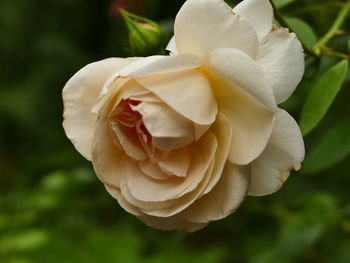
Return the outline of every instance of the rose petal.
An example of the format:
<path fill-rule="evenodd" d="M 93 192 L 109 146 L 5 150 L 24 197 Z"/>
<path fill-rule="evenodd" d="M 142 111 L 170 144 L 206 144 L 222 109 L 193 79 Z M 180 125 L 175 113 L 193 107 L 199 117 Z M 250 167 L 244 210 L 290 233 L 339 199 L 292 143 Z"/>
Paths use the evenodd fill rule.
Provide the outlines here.
<path fill-rule="evenodd" d="M 75 74 L 67 83 L 64 88 L 62 93 L 63 97 L 64 109 L 63 118 L 64 116 L 63 126 L 67 136 L 72 142 L 79 153 L 83 155 L 86 159 L 91 160 L 91 146 L 95 123 L 97 118 L 97 114 L 91 112 L 92 107 L 97 101 L 98 96 L 104 84 L 108 78 L 116 72 L 130 63 L 128 59 L 114 58 L 108 59 L 93 63 L 86 66 Z"/>
<path fill-rule="evenodd" d="M 273 8 L 268 0 L 244 0 L 239 3 L 233 10 L 233 12 L 243 16 L 253 25 L 257 34 L 259 40 L 263 39 L 271 30 L 273 26 L 273 20 L 274 22 L 273 13 Z"/>
<path fill-rule="evenodd" d="M 222 219 L 235 211 L 243 201 L 247 193 L 249 182 L 249 170 L 248 166 L 240 166 L 227 162 L 220 180 L 211 192 L 203 196 L 188 208 L 178 215 L 189 221 L 199 223 L 207 223 L 210 221 Z"/>
<path fill-rule="evenodd" d="M 177 214 L 192 204 L 197 199 L 204 187 L 207 183 L 213 168 L 213 163 L 212 161 L 207 170 L 203 179 L 195 190 L 186 194 L 182 196 L 178 199 L 174 199 L 163 201 L 143 201 L 135 198 L 130 191 L 128 187 L 127 182 L 124 177 L 121 177 L 120 185 L 121 187 L 121 193 L 124 199 L 123 201 L 133 207 L 137 208 L 137 210 L 147 215 L 161 217 L 169 217 L 173 216 Z"/>
<path fill-rule="evenodd" d="M 155 211 L 171 207 L 175 204 L 176 204 L 177 200 L 176 199 L 164 201 L 146 201 L 140 200 L 134 197 L 129 188 L 127 178 L 123 176 L 120 181 L 120 185 L 121 193 L 126 202 L 127 202 L 131 205 L 136 207 L 138 210 L 144 214 L 148 212 L 149 211 Z M 120 170 L 125 171 L 127 171 L 125 169 L 132 171 L 132 169 L 136 169 L 134 171 L 138 172 L 140 177 L 141 176 L 145 176 L 144 174 L 140 173 L 134 165 L 129 161 L 131 160 L 126 160 L 125 159 L 126 163 L 121 165 L 125 167 Z M 162 183 L 162 180 L 155 179 L 149 178 L 155 182 Z M 129 168 L 131 164 L 133 167 Z M 170 179 L 166 181 L 170 181 L 173 179 Z"/>
<path fill-rule="evenodd" d="M 149 176 L 154 179 L 159 180 L 165 180 L 172 179 L 173 177 L 173 175 L 171 175 L 162 171 L 157 164 L 152 162 L 148 160 L 146 160 L 138 163 L 140 170 L 145 174 Z"/>
<path fill-rule="evenodd" d="M 150 95 L 155 101 L 159 101 L 154 94 L 153 94 L 148 90 L 144 88 L 137 82 L 133 80 L 130 80 L 127 85 L 124 85 L 122 89 L 120 89 L 117 95 L 114 107 L 115 107 L 123 100 L 131 99 L 136 100 L 141 100 L 141 98 L 146 98 Z"/>
<path fill-rule="evenodd" d="M 231 148 L 232 128 L 229 119 L 221 112 L 219 112 L 216 122 L 212 125 L 211 130 L 215 135 L 217 139 L 218 143 L 218 149 L 215 156 L 215 164 L 210 180 L 202 194 L 202 195 L 206 194 L 212 190 L 217 183 L 221 177 L 227 158 Z"/>
<path fill-rule="evenodd" d="M 148 158 L 148 156 L 146 152 L 139 141 L 137 132 L 136 132 L 135 128 L 132 128 L 126 127 L 118 123 L 112 123 L 111 127 L 114 133 L 117 138 L 119 143 L 127 155 L 132 158 L 136 160 L 144 160 Z"/>
<path fill-rule="evenodd" d="M 198 68 L 202 65 L 202 61 L 200 57 L 194 54 L 182 54 L 175 56 L 153 56 L 147 57 L 137 60 L 129 65 L 119 72 L 119 76 L 124 77 L 134 78 L 139 77 L 162 73 L 173 72 L 185 70 Z"/>
<path fill-rule="evenodd" d="M 304 58 L 303 49 L 299 41 L 294 33 L 289 33 L 287 29 L 274 29 L 261 43 L 257 62 L 265 73 L 266 76 L 270 84 L 278 104 L 283 102 L 289 98 L 289 97 L 294 91 L 301 80 L 304 72 Z"/>
<path fill-rule="evenodd" d="M 276 113 L 276 117 L 274 122 L 274 126 L 271 137 L 267 146 L 263 153 L 252 163 L 252 169 L 251 182 L 249 190 L 249 195 L 260 196 L 270 194 L 278 190 L 288 178 L 291 170 L 298 170 L 300 167 L 300 163 L 303 161 L 305 153 L 303 139 L 299 127 L 293 118 L 284 110 L 280 110 Z"/>
<path fill-rule="evenodd" d="M 120 166 L 125 154 L 113 143 L 113 139 L 111 135 L 110 129 L 108 126 L 108 122 L 106 122 L 104 118 L 99 118 L 96 127 L 93 139 L 92 148 L 92 161 L 95 172 L 99 179 L 105 184 L 115 187 L 119 187 L 120 183 L 120 178 L 122 175 L 120 172 Z"/>
<path fill-rule="evenodd" d="M 276 104 L 274 96 L 269 83 L 263 72 L 257 63 L 248 56 L 239 50 L 233 49 L 220 48 L 210 53 L 208 60 L 209 65 L 211 70 L 223 77 L 234 85 L 244 90 L 264 105 L 272 109 L 276 109 Z"/>
<path fill-rule="evenodd" d="M 159 97 L 174 110 L 188 119 L 200 125 L 207 125 L 213 123 L 215 120 L 217 112 L 217 104 L 213 95 L 211 86 L 206 77 L 200 72 L 196 70 L 187 70 L 178 72 L 158 74 L 156 75 L 139 78 L 137 80 L 141 85 L 155 94 Z"/>
<path fill-rule="evenodd" d="M 174 215 L 182 211 L 194 203 L 198 201 L 199 198 L 205 194 L 209 193 L 217 183 L 221 177 L 227 158 L 230 149 L 231 131 L 231 126 L 228 120 L 223 113 L 219 113 L 216 121 L 211 128 L 210 132 L 214 133 L 217 139 L 218 145 L 216 152 L 215 157 L 208 168 L 204 177 L 201 182 L 196 188 L 196 189 L 178 199 L 178 202 L 174 204 L 170 207 L 166 207 L 162 209 L 149 211 L 144 211 L 146 214 L 155 216 L 164 217 Z"/>
<path fill-rule="evenodd" d="M 190 166 L 191 156 L 190 157 L 190 152 L 187 147 L 183 147 L 183 148 L 172 150 L 167 157 L 163 160 L 158 160 L 158 164 L 161 169 L 167 173 L 172 174 L 179 177 L 186 177 Z"/>
<path fill-rule="evenodd" d="M 175 37 L 173 36 L 170 40 L 166 48 L 166 50 L 170 52 L 170 55 L 177 55 L 178 53 L 176 46 Z"/>
<path fill-rule="evenodd" d="M 258 157 L 265 148 L 271 134 L 273 122 L 274 112 L 263 105 L 246 92 L 235 86 L 230 82 L 225 80 L 222 76 L 212 74 L 210 78 L 212 82 L 215 86 L 214 90 L 220 109 L 229 119 L 232 129 L 232 138 L 231 147 L 229 155 L 229 160 L 237 164 L 244 165 L 248 164 Z"/>
<path fill-rule="evenodd" d="M 187 0 L 178 13 L 175 21 L 174 32 L 177 50 L 181 53 L 193 53 L 205 56 L 217 48 L 235 48 L 244 52 L 253 58 L 256 57 L 258 49 L 258 41 L 256 33 L 254 29 L 247 20 L 242 17 L 233 14 L 232 9 L 222 0 Z"/>
<path fill-rule="evenodd" d="M 139 112 L 142 116 L 143 122 L 148 131 L 152 136 L 152 142 L 154 146 L 163 150 L 171 150 L 179 148 L 187 145 L 194 140 L 194 130 L 193 123 L 176 112 L 167 105 L 163 103 L 141 102 L 139 105 L 132 107 L 132 109 Z"/>
<path fill-rule="evenodd" d="M 147 225 L 156 229 L 162 230 L 165 231 L 177 230 L 181 231 L 194 232 L 206 226 L 207 224 L 196 223 L 190 222 L 177 216 L 167 217 L 168 218 L 160 217 L 156 217 L 144 215 L 143 216 L 139 216 L 140 221 L 141 220 Z"/>
<path fill-rule="evenodd" d="M 205 175 L 205 173 L 214 157 L 217 148 L 217 144 L 215 136 L 208 132 L 196 143 L 191 148 L 191 153 L 192 159 L 188 174 L 185 178 L 176 178 L 174 179 L 161 181 L 152 179 L 141 171 L 134 162 L 127 160 L 122 165 L 123 173 L 126 179 L 128 187 L 131 193 L 136 199 L 147 202 L 155 202 L 176 199 L 194 190 L 203 179 Z M 122 187 L 122 194 L 124 189 Z"/>
<path fill-rule="evenodd" d="M 107 80 L 101 92 L 100 97 L 103 97 L 110 89 L 116 79 L 121 77 L 126 78 L 133 78 L 152 75 L 162 73 L 174 72 L 198 68 L 202 65 L 202 59 L 194 54 L 181 54 L 174 56 L 151 56 L 142 58 L 135 60 L 126 67 L 121 71 L 116 73 Z"/>

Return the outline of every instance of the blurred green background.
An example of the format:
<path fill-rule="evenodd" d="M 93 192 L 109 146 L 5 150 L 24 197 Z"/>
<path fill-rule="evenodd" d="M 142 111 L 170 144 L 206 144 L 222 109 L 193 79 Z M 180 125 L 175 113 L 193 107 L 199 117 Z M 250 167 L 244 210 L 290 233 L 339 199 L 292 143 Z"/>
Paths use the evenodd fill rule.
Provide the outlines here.
<path fill-rule="evenodd" d="M 126 27 L 118 13 L 119 6 L 160 23 L 169 40 L 172 33 L 172 25 L 176 14 L 184 1 L 180 0 L 116 0 L 0 0 L 0 259 L 0 263 L 69 262 L 118 262 L 127 263 L 150 262 L 197 262 L 204 263 L 237 262 L 260 263 L 323 262 L 350 263 L 350 102 L 350 77 L 348 73 L 343 87 L 319 126 L 305 138 L 307 157 L 302 170 L 293 174 L 283 188 L 274 195 L 258 198 L 249 196 L 238 212 L 193 234 L 178 232 L 163 232 L 152 229 L 122 210 L 114 199 L 109 196 L 94 174 L 91 164 L 80 156 L 65 136 L 62 126 L 62 110 L 61 91 L 65 83 L 78 69 L 91 62 L 112 56 L 123 57 L 133 55 L 128 52 L 128 36 Z M 344 1 L 292 0 L 275 0 L 276 4 L 284 18 L 295 26 L 294 31 L 311 46 L 328 30 L 342 8 Z M 289 101 L 283 105 L 298 120 L 305 100 L 313 85 L 327 69 L 341 60 L 335 56 L 322 55 L 317 56 L 306 56 L 306 74 L 297 91 Z M 335 50 L 348 55 L 347 45 L 350 34 L 350 21 L 349 17 L 328 45 Z M 239 1 L 228 1 L 232 6 Z"/>

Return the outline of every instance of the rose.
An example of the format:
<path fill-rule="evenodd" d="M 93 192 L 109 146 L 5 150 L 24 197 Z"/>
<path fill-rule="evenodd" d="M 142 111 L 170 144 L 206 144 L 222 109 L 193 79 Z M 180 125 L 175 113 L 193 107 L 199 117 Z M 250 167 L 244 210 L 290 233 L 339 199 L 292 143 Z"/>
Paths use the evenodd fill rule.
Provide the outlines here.
<path fill-rule="evenodd" d="M 276 106 L 290 96 L 301 79 L 304 69 L 303 53 L 301 45 L 294 34 L 273 25 L 273 12 L 268 0 L 244 0 L 232 10 L 221 0 L 187 0 L 177 15 L 174 28 L 174 37 L 168 45 L 171 55 L 129 59 L 111 58 L 88 65 L 73 76 L 63 90 L 64 108 L 64 127 L 68 137 L 83 156 L 92 162 L 96 173 L 108 191 L 124 209 L 138 217 L 148 225 L 159 229 L 170 230 L 178 229 L 192 231 L 202 228 L 211 221 L 223 218 L 237 209 L 247 194 L 258 196 L 276 192 L 288 177 L 291 170 L 298 170 L 304 156 L 304 145 L 298 126 L 290 115 Z"/>

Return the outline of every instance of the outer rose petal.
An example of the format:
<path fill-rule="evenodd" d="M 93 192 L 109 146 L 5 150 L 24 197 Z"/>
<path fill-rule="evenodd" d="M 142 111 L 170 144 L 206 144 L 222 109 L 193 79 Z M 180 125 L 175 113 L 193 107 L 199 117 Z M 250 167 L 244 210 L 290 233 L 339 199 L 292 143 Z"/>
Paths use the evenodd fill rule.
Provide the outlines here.
<path fill-rule="evenodd" d="M 261 103 L 266 106 L 272 109 L 276 109 L 276 104 L 273 93 L 265 75 L 257 63 L 244 53 L 236 49 L 221 48 L 211 52 L 208 58 L 209 70 L 214 70 L 218 74 L 224 77 L 236 86 L 242 89 L 251 95 Z"/>
<path fill-rule="evenodd" d="M 233 10 L 233 12 L 243 16 L 245 18 L 253 25 L 260 41 L 262 39 L 269 33 L 273 26 L 273 8 L 268 0 L 244 0 L 237 5 Z"/>
<path fill-rule="evenodd" d="M 129 78 L 134 78 L 152 75 L 162 73 L 167 73 L 199 68 L 202 64 L 202 59 L 194 54 L 182 54 L 175 56 L 154 56 L 146 57 L 135 60 L 122 70 L 123 71 L 118 72 L 109 78 L 107 82 L 106 82 L 100 95 L 101 97 L 106 94 L 114 83 L 116 79 L 120 77 Z"/>
<path fill-rule="evenodd" d="M 243 201 L 247 192 L 249 184 L 249 166 L 240 166 L 227 162 L 220 180 L 213 190 L 198 200 L 185 210 L 178 215 L 192 222 L 201 223 L 207 223 L 210 221 L 222 219 L 235 211 Z"/>
<path fill-rule="evenodd" d="M 122 77 L 128 77 L 132 78 L 146 76 L 156 74 L 169 72 L 173 72 L 190 69 L 198 68 L 202 65 L 202 61 L 200 57 L 194 54 L 182 54 L 175 56 L 156 56 L 146 57 L 142 59 L 138 60 L 121 70 L 120 75 Z"/>
<path fill-rule="evenodd" d="M 120 172 L 120 167 L 122 159 L 125 154 L 114 144 L 110 129 L 108 126 L 108 122 L 103 118 L 99 118 L 97 123 L 93 141 L 92 145 L 92 161 L 95 172 L 98 177 L 104 184 L 109 185 L 115 187 L 119 187 L 120 183 L 120 176 L 124 176 Z"/>
<path fill-rule="evenodd" d="M 268 108 L 235 83 L 240 84 L 249 90 L 256 89 L 255 94 L 261 94 L 264 99 L 264 87 L 268 92 L 268 87 L 264 86 L 264 80 L 260 82 L 252 76 L 249 71 L 244 72 L 232 63 L 232 67 L 225 68 L 230 65 L 224 62 L 220 65 L 219 61 L 214 58 L 209 60 L 209 64 L 212 68 L 208 75 L 212 83 L 213 88 L 220 110 L 229 118 L 232 128 L 232 137 L 231 150 L 228 158 L 232 162 L 241 165 L 247 165 L 257 158 L 265 148 L 271 134 L 274 114 L 274 111 Z M 255 70 L 252 63 L 242 64 L 242 69 L 247 65 L 252 66 L 253 72 L 258 74 L 259 70 Z M 233 69 L 237 69 L 243 75 L 237 75 L 228 73 Z M 262 88 L 258 88 L 261 84 Z M 221 57 L 224 61 L 226 59 Z"/>
<path fill-rule="evenodd" d="M 170 40 L 166 48 L 166 50 L 170 52 L 170 55 L 177 55 L 178 53 L 176 46 L 175 37 L 173 36 Z"/>
<path fill-rule="evenodd" d="M 287 29 L 276 29 L 268 34 L 266 38 L 261 43 L 257 62 L 265 73 L 270 84 L 278 104 L 283 102 L 289 98 L 289 97 L 294 91 L 301 80 L 304 72 L 304 58 L 303 49 L 299 41 L 294 33 L 289 33 Z"/>
<path fill-rule="evenodd" d="M 158 217 L 143 215 L 145 216 L 139 216 L 140 221 L 141 220 L 147 225 L 154 228 L 165 231 L 177 230 L 181 231 L 194 232 L 206 226 L 208 224 L 206 223 L 194 223 L 177 216 L 173 216 L 165 218 L 163 217 Z"/>
<path fill-rule="evenodd" d="M 258 41 L 256 33 L 254 29 L 246 19 L 237 15 L 233 14 L 232 9 L 222 0 L 187 0 L 178 13 L 175 21 L 174 30 L 176 46 L 179 53 L 193 53 L 205 56 L 217 48 L 235 48 L 244 52 L 253 58 L 256 57 L 258 49 Z"/>
<path fill-rule="evenodd" d="M 279 110 L 276 114 L 273 131 L 271 137 L 267 146 L 263 153 L 252 163 L 252 171 L 251 182 L 248 195 L 260 196 L 270 194 L 278 190 L 287 179 L 292 169 L 297 171 L 300 167 L 300 163 L 303 161 L 305 153 L 303 139 L 299 127 L 293 118 L 284 110 Z"/>
<path fill-rule="evenodd" d="M 63 115 L 64 119 L 63 124 L 67 137 L 71 140 L 78 152 L 83 155 L 86 159 L 91 160 L 91 146 L 95 123 L 97 118 L 97 114 L 91 112 L 92 107 L 97 101 L 98 96 L 104 84 L 109 77 L 130 63 L 128 59 L 114 58 L 108 59 L 93 63 L 86 66 L 75 74 L 66 84 L 62 92 L 64 105 L 64 111 Z"/>

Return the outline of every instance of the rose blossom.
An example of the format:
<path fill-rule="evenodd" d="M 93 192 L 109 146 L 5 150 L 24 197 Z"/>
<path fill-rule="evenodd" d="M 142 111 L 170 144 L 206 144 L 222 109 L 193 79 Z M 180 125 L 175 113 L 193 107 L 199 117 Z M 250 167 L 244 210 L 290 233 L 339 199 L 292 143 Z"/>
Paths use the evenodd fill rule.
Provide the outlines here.
<path fill-rule="evenodd" d="M 143 58 L 112 58 L 89 64 L 72 77 L 63 89 L 65 132 L 76 148 L 85 158 L 92 161 L 96 173 L 108 191 L 124 209 L 135 215 L 148 225 L 158 229 L 196 231 L 212 221 L 222 219 L 236 210 L 247 195 L 260 196 L 270 194 L 278 190 L 287 179 L 291 170 L 298 170 L 304 157 L 304 145 L 298 125 L 288 113 L 276 106 L 291 95 L 302 78 L 304 67 L 304 59 L 302 47 L 294 34 L 273 25 L 273 11 L 268 0 L 244 0 L 232 10 L 223 0 L 187 0 L 177 15 L 174 28 L 174 37 L 168 45 L 170 56 L 154 56 Z"/>

